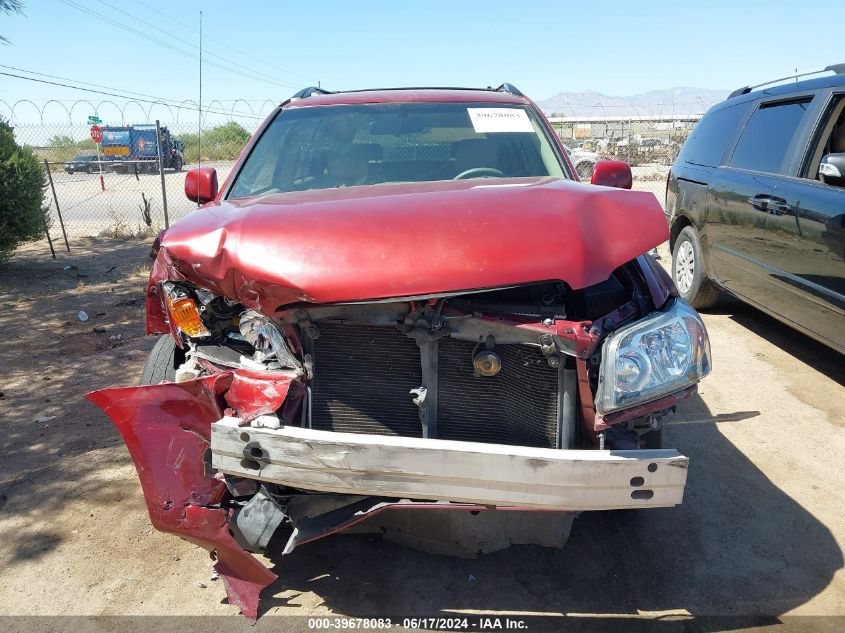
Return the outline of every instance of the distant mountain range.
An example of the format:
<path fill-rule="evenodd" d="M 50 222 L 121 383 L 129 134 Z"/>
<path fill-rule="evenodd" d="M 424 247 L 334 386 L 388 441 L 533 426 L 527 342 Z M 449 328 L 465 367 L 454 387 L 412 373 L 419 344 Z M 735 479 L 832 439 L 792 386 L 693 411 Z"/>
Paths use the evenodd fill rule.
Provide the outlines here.
<path fill-rule="evenodd" d="M 574 92 L 561 92 L 547 99 L 536 101 L 547 115 L 574 116 L 620 116 L 643 115 L 677 115 L 700 114 L 716 103 L 726 98 L 730 90 L 716 90 L 688 87 L 676 87 L 662 90 L 656 90 L 628 96 L 610 96 L 596 91 Z"/>

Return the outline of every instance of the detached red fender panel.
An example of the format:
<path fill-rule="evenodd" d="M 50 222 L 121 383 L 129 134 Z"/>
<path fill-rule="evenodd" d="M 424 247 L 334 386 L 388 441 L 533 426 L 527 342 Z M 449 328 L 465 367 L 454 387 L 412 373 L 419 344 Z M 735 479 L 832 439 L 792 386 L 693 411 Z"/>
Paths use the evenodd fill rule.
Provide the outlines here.
<path fill-rule="evenodd" d="M 223 392 L 232 385 L 232 373 L 222 373 L 188 382 L 110 389 L 89 393 L 86 397 L 105 411 L 120 432 L 135 464 L 143 489 L 152 523 L 158 530 L 179 536 L 214 553 L 216 557 L 215 568 L 223 580 L 229 600 L 248 618 L 256 619 L 260 591 L 278 578 L 237 543 L 229 533 L 227 510 L 217 505 L 228 491 L 224 483 L 205 474 L 204 455 L 209 448 L 210 425 L 222 416 Z"/>

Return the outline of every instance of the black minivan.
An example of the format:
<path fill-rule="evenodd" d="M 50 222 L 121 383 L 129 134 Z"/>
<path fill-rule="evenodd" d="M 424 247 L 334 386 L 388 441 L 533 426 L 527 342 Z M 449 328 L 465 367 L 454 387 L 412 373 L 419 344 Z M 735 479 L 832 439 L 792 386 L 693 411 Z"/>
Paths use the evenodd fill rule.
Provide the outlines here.
<path fill-rule="evenodd" d="M 683 146 L 667 179 L 666 212 L 670 227 L 673 277 L 681 296 L 697 308 L 710 307 L 723 289 L 841 352 L 845 352 L 845 64 L 837 64 L 813 75 L 832 71 L 833 75 L 772 86 L 785 80 L 740 89 L 705 113 Z"/>

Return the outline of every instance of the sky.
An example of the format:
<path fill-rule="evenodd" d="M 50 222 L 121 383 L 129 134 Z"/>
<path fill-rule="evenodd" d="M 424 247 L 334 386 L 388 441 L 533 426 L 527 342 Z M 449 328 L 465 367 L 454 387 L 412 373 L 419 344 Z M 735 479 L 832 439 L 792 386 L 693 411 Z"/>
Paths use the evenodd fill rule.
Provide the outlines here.
<path fill-rule="evenodd" d="M 285 99 L 301 87 L 318 84 L 327 89 L 421 85 L 495 86 L 507 80 L 538 101 L 558 93 L 592 90 L 619 97 L 678 86 L 729 89 L 845 61 L 845 4 L 784 1 L 632 2 L 589 2 L 492 0 L 407 2 L 375 0 L 336 1 L 114 0 L 24 0 L 24 15 L 0 16 L 0 34 L 11 42 L 0 47 L 0 71 L 64 83 L 63 77 L 104 92 L 130 91 L 168 100 L 199 99 L 199 12 L 203 11 L 203 103 L 214 109 L 250 112 Z M 95 103 L 111 97 L 0 75 L 0 98 L 3 102 L 89 99 Z M 39 116 L 24 103 L 15 110 L 18 120 Z M 49 106 L 47 118 L 61 116 L 60 108 Z M 0 114 L 9 115 L 1 102 Z"/>

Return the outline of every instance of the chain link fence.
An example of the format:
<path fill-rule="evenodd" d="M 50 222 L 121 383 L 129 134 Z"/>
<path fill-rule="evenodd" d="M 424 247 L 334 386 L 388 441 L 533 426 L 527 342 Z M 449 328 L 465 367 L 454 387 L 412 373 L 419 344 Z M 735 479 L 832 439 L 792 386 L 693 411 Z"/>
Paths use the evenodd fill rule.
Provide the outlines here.
<path fill-rule="evenodd" d="M 104 139 L 99 147 L 90 138 L 90 126 L 86 124 L 37 124 L 15 123 L 17 141 L 32 148 L 44 163 L 52 182 L 44 197 L 52 218 L 51 238 L 55 241 L 64 238 L 70 243 L 76 238 L 99 235 L 114 237 L 152 237 L 169 223 L 176 222 L 197 207 L 184 196 L 184 171 L 200 164 L 217 168 L 220 183 L 227 178 L 240 151 L 260 121 L 256 116 L 204 125 L 201 137 L 196 123 L 160 123 L 169 140 L 162 152 L 167 160 L 168 147 L 177 148 L 181 156 L 178 162 L 166 161 L 162 176 L 159 171 L 156 151 L 141 158 L 135 147 L 118 147 L 119 152 L 109 145 L 109 135 L 126 127 L 102 124 Z M 566 147 L 582 180 L 589 180 L 596 161 L 609 158 L 624 160 L 632 166 L 634 189 L 653 193 L 663 205 L 668 171 L 684 141 L 699 117 L 552 117 L 552 125 Z"/>
<path fill-rule="evenodd" d="M 184 196 L 184 172 L 201 164 L 216 168 L 221 183 L 228 175 L 236 158 L 259 121 L 231 122 L 204 127 L 201 138 L 196 124 L 171 126 L 161 121 L 162 136 L 168 139 L 161 152 L 164 157 L 163 175 L 160 169 L 157 149 L 141 151 L 133 143 L 155 143 L 155 127 L 150 125 L 151 134 L 127 141 L 130 145 L 109 144 L 108 136 L 125 133 L 126 126 L 102 126 L 104 138 L 99 148 L 90 138 L 90 126 L 86 124 L 43 125 L 15 124 L 14 131 L 18 143 L 31 147 L 44 164 L 50 180 L 43 201 L 50 211 L 52 239 L 72 242 L 74 238 L 91 236 L 132 237 L 154 236 L 169 223 L 174 223 L 197 207 Z"/>
<path fill-rule="evenodd" d="M 682 145 L 701 115 L 671 116 L 601 117 L 574 117 L 552 116 L 550 120 L 554 129 L 568 150 L 571 159 L 582 180 L 589 180 L 597 160 L 610 159 L 622 160 L 631 165 L 634 190 L 652 192 L 663 206 L 665 202 L 665 188 L 669 170 L 675 160 Z"/>

